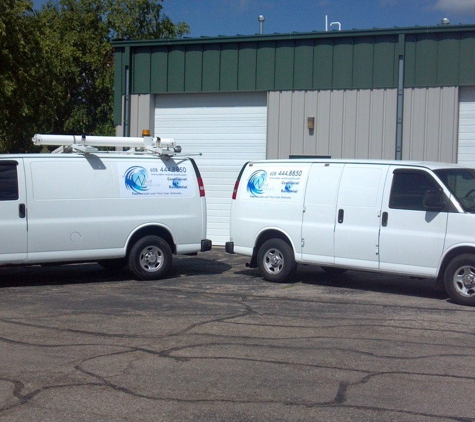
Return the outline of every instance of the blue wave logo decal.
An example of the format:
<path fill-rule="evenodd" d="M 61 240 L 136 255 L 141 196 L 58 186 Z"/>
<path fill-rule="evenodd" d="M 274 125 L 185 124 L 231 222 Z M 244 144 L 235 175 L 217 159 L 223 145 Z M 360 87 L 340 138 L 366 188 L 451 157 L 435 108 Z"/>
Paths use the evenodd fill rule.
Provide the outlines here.
<path fill-rule="evenodd" d="M 171 190 L 172 189 L 187 189 L 187 185 L 185 184 L 187 179 L 182 177 L 177 177 L 172 179 L 171 180 L 172 184 L 169 186 Z"/>
<path fill-rule="evenodd" d="M 131 190 L 136 193 L 143 193 L 149 190 L 148 182 L 149 178 L 148 172 L 145 168 L 138 166 L 135 166 L 128 168 L 124 175 L 125 179 L 125 185 L 128 190 Z"/>
<path fill-rule="evenodd" d="M 263 194 L 264 190 L 264 185 L 267 179 L 267 172 L 263 170 L 258 170 L 253 173 L 249 178 L 247 185 L 247 191 L 251 193 L 252 196 L 258 196 Z"/>
<path fill-rule="evenodd" d="M 296 189 L 299 184 L 299 182 L 295 182 L 291 181 L 292 182 L 285 182 L 285 186 L 282 190 L 283 193 L 296 193 L 299 191 Z"/>

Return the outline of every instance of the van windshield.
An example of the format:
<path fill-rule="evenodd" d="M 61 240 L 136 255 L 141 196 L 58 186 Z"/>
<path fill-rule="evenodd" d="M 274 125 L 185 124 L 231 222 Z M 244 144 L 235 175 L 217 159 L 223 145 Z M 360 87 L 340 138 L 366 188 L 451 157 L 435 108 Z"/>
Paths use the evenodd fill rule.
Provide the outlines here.
<path fill-rule="evenodd" d="M 435 170 L 434 172 L 457 199 L 466 212 L 475 213 L 475 169 L 463 168 L 461 169 L 445 169 Z"/>

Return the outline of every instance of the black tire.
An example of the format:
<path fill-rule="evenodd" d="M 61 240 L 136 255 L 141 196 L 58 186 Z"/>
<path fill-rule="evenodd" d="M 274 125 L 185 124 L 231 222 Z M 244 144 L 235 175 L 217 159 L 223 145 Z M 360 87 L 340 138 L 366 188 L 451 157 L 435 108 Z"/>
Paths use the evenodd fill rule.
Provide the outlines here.
<path fill-rule="evenodd" d="M 107 270 L 114 271 L 119 271 L 126 267 L 128 263 L 126 258 L 119 258 L 117 259 L 109 259 L 98 261 L 98 264 L 102 267 Z"/>
<path fill-rule="evenodd" d="M 172 253 L 169 244 L 161 238 L 157 236 L 146 236 L 135 243 L 130 252 L 129 257 L 129 270 L 140 280 L 155 280 L 164 276 L 170 268 L 172 263 Z"/>
<path fill-rule="evenodd" d="M 453 259 L 446 268 L 444 275 L 444 282 L 445 288 L 448 294 L 453 301 L 458 304 L 463 305 L 475 306 L 475 255 L 471 254 L 463 254 Z"/>
<path fill-rule="evenodd" d="M 328 274 L 331 275 L 339 275 L 344 273 L 348 271 L 347 269 L 335 267 L 322 266 L 321 268 Z"/>
<path fill-rule="evenodd" d="M 296 268 L 296 264 L 294 254 L 292 248 L 284 241 L 280 239 L 272 239 L 265 242 L 259 249 L 257 258 L 259 271 L 264 279 L 274 282 L 283 282 Z"/>

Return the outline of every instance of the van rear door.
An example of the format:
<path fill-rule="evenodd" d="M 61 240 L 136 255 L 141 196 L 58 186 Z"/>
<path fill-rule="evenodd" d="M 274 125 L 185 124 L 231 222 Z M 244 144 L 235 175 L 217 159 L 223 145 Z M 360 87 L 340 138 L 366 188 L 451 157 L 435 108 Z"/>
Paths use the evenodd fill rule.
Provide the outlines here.
<path fill-rule="evenodd" d="M 0 244 L 0 263 L 19 263 L 27 260 L 27 226 L 26 203 L 25 180 L 23 163 L 23 159 L 8 159 L 6 160 L 0 160 L 0 235 L 1 240 Z"/>

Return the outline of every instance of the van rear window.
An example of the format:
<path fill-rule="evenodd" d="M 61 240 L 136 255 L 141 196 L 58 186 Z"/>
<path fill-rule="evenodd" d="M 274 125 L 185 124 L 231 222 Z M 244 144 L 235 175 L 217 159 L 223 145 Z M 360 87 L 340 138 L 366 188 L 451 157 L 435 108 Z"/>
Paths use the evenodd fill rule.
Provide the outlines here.
<path fill-rule="evenodd" d="M 5 201 L 18 200 L 19 196 L 18 184 L 17 167 L 17 162 L 11 161 L 6 162 L 0 162 L 0 201 Z"/>

